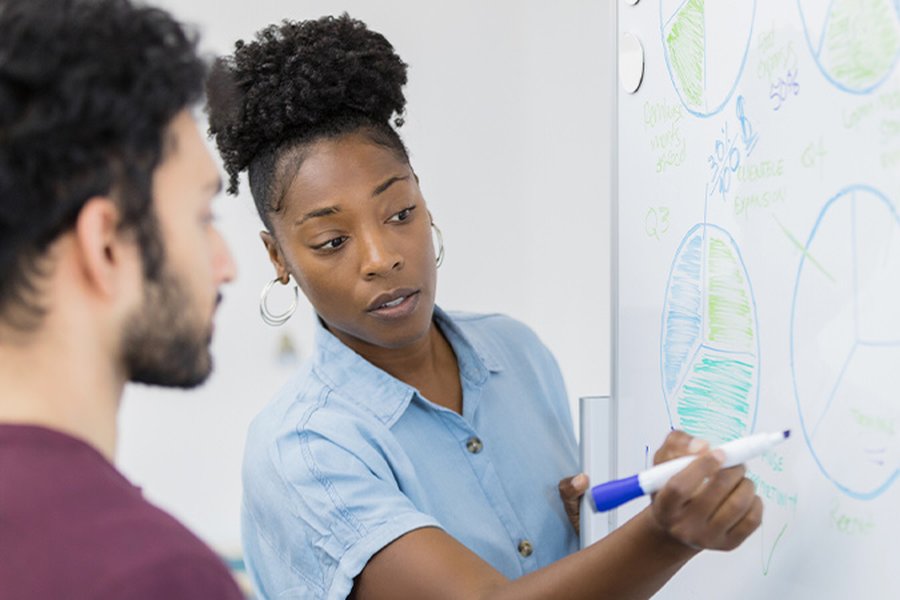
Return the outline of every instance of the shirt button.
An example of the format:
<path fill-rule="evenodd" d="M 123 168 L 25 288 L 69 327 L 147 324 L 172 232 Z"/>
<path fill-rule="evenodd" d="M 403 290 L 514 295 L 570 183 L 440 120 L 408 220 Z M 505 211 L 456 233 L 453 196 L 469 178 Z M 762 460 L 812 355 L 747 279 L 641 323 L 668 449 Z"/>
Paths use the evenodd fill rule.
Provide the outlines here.
<path fill-rule="evenodd" d="M 467 450 L 472 454 L 476 454 L 480 452 L 483 448 L 483 444 L 481 440 L 477 437 L 473 436 L 467 440 L 466 445 Z"/>
<path fill-rule="evenodd" d="M 531 542 L 527 540 L 521 540 L 518 545 L 518 551 L 521 556 L 525 558 L 530 557 L 533 553 L 533 546 Z"/>

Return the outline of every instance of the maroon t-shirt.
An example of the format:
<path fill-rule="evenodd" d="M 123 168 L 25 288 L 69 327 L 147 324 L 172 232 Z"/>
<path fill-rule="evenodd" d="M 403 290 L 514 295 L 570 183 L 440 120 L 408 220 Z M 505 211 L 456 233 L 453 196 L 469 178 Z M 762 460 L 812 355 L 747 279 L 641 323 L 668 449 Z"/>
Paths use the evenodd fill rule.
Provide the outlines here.
<path fill-rule="evenodd" d="M 120 599 L 124 600 L 239 599 L 243 597 L 221 560 L 194 535 L 172 517 L 144 500 L 139 489 L 133 486 L 93 447 L 68 435 L 41 427 L 0 424 L 0 599 Z"/>

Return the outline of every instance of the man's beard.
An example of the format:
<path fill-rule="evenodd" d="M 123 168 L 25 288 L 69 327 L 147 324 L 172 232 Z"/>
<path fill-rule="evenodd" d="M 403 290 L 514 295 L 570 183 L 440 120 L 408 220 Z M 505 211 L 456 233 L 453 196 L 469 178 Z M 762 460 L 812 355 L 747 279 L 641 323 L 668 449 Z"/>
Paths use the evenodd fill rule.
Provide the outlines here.
<path fill-rule="evenodd" d="M 130 380 L 134 382 L 171 387 L 191 388 L 202 384 L 212 371 L 212 359 L 209 347 L 212 335 L 211 321 L 204 322 L 188 292 L 176 276 L 164 265 L 157 278 L 144 281 L 144 300 L 141 307 L 128 321 L 123 336 L 124 364 Z"/>

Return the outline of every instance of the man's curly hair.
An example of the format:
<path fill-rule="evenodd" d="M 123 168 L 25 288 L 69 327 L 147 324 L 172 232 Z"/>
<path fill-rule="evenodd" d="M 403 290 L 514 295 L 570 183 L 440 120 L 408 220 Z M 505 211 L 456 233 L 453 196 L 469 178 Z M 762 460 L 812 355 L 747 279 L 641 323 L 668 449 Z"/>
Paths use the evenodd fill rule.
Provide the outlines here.
<path fill-rule="evenodd" d="M 206 66 L 196 53 L 196 39 L 163 10 L 132 5 L 129 0 L 0 0 L 0 320 L 17 330 L 28 331 L 38 325 L 45 310 L 40 301 L 39 279 L 48 269 L 44 256 L 50 244 L 74 225 L 81 209 L 90 197 L 109 196 L 120 205 L 122 231 L 133 231 L 142 250 L 145 275 L 154 279 L 162 267 L 163 249 L 152 207 L 152 173 L 162 159 L 165 131 L 173 116 L 201 99 Z"/>
<path fill-rule="evenodd" d="M 408 152 L 392 125 L 401 126 L 405 102 L 402 89 L 406 82 L 407 67 L 384 37 L 346 14 L 299 22 L 286 20 L 261 30 L 251 42 L 237 41 L 233 55 L 216 61 L 207 84 L 210 133 L 215 139 L 229 177 L 228 193 L 237 193 L 239 174 L 247 169 L 252 194 L 261 219 L 271 231 L 269 215 L 281 210 L 283 195 L 304 157 L 304 149 L 317 140 L 333 138 L 352 132 L 359 132 L 395 152 L 400 159 L 408 162 Z"/>

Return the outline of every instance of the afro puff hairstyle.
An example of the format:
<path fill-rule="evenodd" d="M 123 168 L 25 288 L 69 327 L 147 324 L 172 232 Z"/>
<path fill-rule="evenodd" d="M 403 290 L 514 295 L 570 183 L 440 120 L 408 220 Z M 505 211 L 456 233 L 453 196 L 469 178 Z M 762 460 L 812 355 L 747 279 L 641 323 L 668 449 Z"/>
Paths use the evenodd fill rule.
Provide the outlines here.
<path fill-rule="evenodd" d="M 29 331 L 38 326 L 45 311 L 41 305 L 38 279 L 48 270 L 43 258 L 51 242 L 74 225 L 84 204 L 93 196 L 109 196 L 120 205 L 122 230 L 133 231 L 142 251 L 145 275 L 152 280 L 160 271 L 164 254 L 152 206 L 152 174 L 163 155 L 165 131 L 173 116 L 201 99 L 207 66 L 196 54 L 196 39 L 164 10 L 134 5 L 127 0 L 1 0 L 0 5 L 0 231 L 0 318 L 12 330 Z"/>
<path fill-rule="evenodd" d="M 384 37 L 345 14 L 298 22 L 286 20 L 261 30 L 251 42 L 237 41 L 233 55 L 216 60 L 207 83 L 209 132 L 215 139 L 229 177 L 228 193 L 237 194 L 239 173 L 248 170 L 250 187 L 257 210 L 265 226 L 272 231 L 269 215 L 280 211 L 292 168 L 295 174 L 303 159 L 303 150 L 317 140 L 334 138 L 353 132 L 360 132 L 376 143 L 391 149 L 402 161 L 409 162 L 408 152 L 393 126 L 402 127 L 405 101 L 402 89 L 407 80 L 407 67 Z"/>

